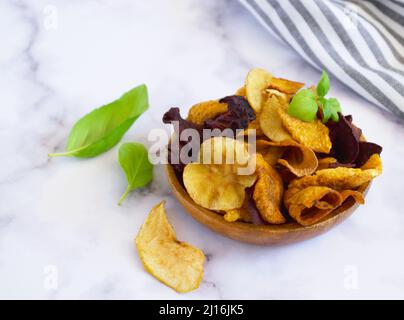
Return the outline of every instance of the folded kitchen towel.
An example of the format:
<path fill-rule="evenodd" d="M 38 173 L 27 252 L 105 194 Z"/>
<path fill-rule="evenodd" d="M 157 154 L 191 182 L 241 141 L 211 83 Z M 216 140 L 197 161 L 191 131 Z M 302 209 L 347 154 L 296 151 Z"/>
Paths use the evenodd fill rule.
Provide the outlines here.
<path fill-rule="evenodd" d="M 267 29 L 289 45 L 295 50 L 308 62 L 320 70 L 324 68 L 359 94 L 380 107 L 404 119 L 404 0 L 266 0 L 240 0 Z"/>

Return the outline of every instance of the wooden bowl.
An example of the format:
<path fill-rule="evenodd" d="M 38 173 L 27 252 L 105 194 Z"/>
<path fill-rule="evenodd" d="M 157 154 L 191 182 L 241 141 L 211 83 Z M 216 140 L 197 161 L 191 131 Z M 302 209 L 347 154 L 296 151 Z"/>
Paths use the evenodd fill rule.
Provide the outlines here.
<path fill-rule="evenodd" d="M 225 236 L 242 242 L 259 245 L 287 244 L 312 238 L 325 232 L 349 217 L 359 205 L 351 197 L 341 206 L 335 210 L 323 220 L 311 226 L 302 226 L 296 223 L 288 223 L 280 225 L 254 225 L 249 223 L 239 222 L 229 222 L 225 221 L 222 215 L 204 208 L 196 204 L 190 197 L 178 179 L 172 166 L 167 163 L 166 170 L 168 180 L 176 197 L 189 214 L 199 222 L 213 230 Z M 363 186 L 364 194 L 366 194 L 370 184 L 369 182 L 367 185 Z"/>

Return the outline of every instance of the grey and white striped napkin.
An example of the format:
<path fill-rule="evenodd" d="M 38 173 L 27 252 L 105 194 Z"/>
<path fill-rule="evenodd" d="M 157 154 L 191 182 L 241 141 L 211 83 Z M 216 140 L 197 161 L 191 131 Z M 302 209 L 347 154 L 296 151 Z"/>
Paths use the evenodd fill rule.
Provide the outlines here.
<path fill-rule="evenodd" d="M 267 29 L 287 43 L 307 61 L 318 69 L 325 69 L 354 90 L 359 94 L 380 107 L 391 112 L 404 120 L 404 0 L 298 0 L 240 0 Z"/>

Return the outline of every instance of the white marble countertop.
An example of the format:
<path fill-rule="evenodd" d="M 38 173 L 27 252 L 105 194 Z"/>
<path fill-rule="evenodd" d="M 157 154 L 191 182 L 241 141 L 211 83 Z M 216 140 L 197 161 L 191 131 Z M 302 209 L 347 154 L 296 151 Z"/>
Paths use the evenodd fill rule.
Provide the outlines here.
<path fill-rule="evenodd" d="M 369 139 L 383 145 L 384 174 L 374 182 L 364 205 L 346 222 L 322 236 L 297 244 L 278 247 L 260 247 L 239 243 L 211 232 L 188 216 L 170 192 L 162 167 L 156 167 L 154 183 L 146 189 L 132 192 L 121 208 L 116 204 L 127 183 L 117 161 L 117 147 L 94 159 L 57 158 L 48 160 L 47 153 L 63 149 L 70 129 L 76 120 L 95 107 L 112 100 L 137 84 L 147 83 L 150 95 L 150 108 L 134 125 L 122 140 L 145 142 L 149 129 L 162 127 L 161 116 L 170 106 L 181 106 L 185 112 L 193 103 L 230 94 L 241 85 L 248 70 L 255 66 L 264 67 L 275 74 L 309 83 L 315 83 L 321 74 L 286 46 L 266 32 L 237 1 L 158 0 L 144 1 L 119 0 L 53 1 L 24 1 L 2 0 L 0 4 L 0 37 L 2 41 L 0 55 L 1 116 L 0 121 L 0 298 L 17 298 L 62 299 L 66 298 L 127 299 L 147 298 L 162 299 L 196 299 L 371 298 L 404 298 L 404 223 L 403 194 L 404 127 L 332 78 L 332 94 L 341 100 L 345 113 L 350 113 Z M 200 247 L 207 255 L 204 280 L 199 289 L 187 294 L 179 294 L 161 284 L 145 272 L 135 250 L 133 239 L 151 207 L 163 199 L 167 200 L 168 215 L 180 239 Z"/>

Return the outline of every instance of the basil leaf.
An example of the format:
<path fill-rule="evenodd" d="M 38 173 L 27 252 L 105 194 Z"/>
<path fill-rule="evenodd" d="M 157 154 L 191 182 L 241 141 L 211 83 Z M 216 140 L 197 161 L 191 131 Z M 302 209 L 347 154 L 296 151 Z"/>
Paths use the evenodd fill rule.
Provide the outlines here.
<path fill-rule="evenodd" d="M 339 120 L 339 116 L 338 113 L 342 111 L 341 108 L 339 101 L 335 98 L 330 98 L 328 99 L 327 100 L 327 104 L 330 110 L 331 115 L 331 119 L 336 122 L 340 121 Z"/>
<path fill-rule="evenodd" d="M 126 143 L 121 145 L 119 149 L 119 154 L 118 156 L 119 162 L 126 176 L 128 183 L 128 185 L 124 193 L 120 199 L 118 203 L 120 205 L 126 197 L 129 192 L 134 189 L 146 186 L 153 178 L 153 166 L 150 162 L 148 158 L 148 151 L 142 144 L 138 143 Z"/>
<path fill-rule="evenodd" d="M 325 123 L 329 120 L 332 115 L 332 111 L 329 104 L 328 100 L 325 100 L 323 104 L 322 103 L 323 117 L 322 122 Z"/>
<path fill-rule="evenodd" d="M 323 70 L 322 75 L 317 85 L 317 92 L 318 96 L 324 97 L 328 92 L 330 88 L 330 81 L 328 75 L 326 71 L 324 71 Z"/>
<path fill-rule="evenodd" d="M 299 119 L 304 121 L 309 122 L 313 121 L 316 117 L 316 115 L 318 110 L 318 106 L 315 99 L 315 94 L 309 89 L 304 89 L 300 91 L 293 97 L 291 102 L 288 107 L 288 114 Z"/>
<path fill-rule="evenodd" d="M 118 99 L 108 104 L 94 110 L 83 117 L 74 125 L 69 135 L 66 150 L 64 153 L 49 154 L 49 156 L 73 156 L 83 158 L 94 157 L 110 149 L 120 141 L 122 137 L 137 119 L 148 107 L 148 99 L 147 88 L 144 84 L 136 87 L 124 94 Z"/>

